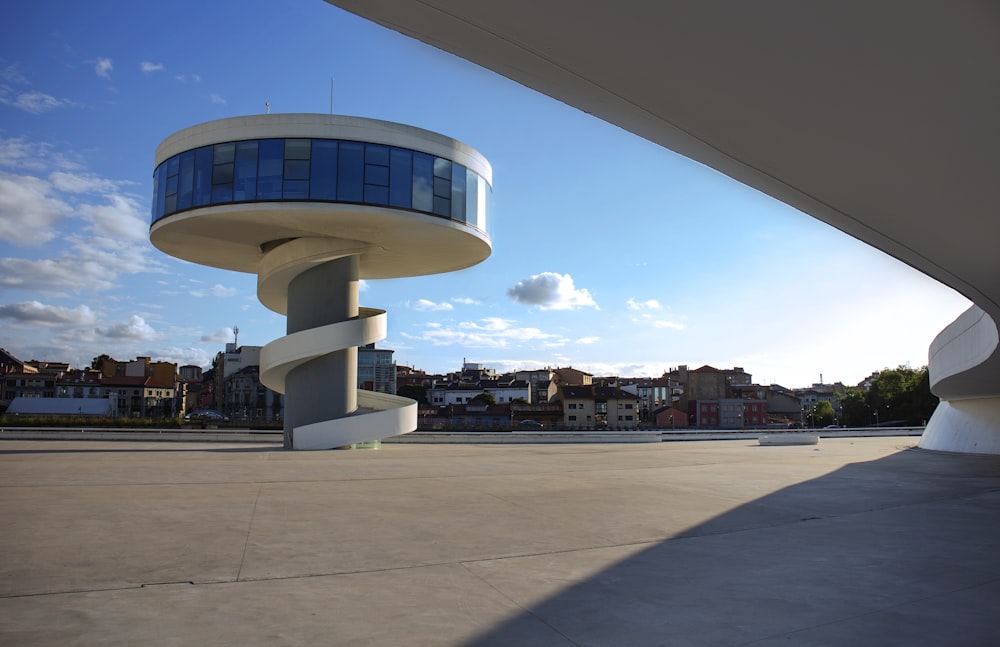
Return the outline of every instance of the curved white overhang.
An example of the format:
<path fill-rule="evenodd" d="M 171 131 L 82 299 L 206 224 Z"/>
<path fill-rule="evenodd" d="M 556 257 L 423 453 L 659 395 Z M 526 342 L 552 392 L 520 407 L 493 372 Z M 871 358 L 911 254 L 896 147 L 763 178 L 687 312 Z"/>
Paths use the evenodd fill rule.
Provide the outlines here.
<path fill-rule="evenodd" d="M 675 2 L 567 0 L 472 3 L 457 0 L 328 0 L 330 3 L 469 60 L 698 161 L 797 208 L 881 250 L 957 290 L 972 301 L 994 327 L 1000 320 L 1000 99 L 1000 4 L 982 1 L 897 0 L 875 3 L 853 0 L 822 4 L 788 0 L 765 2 Z M 964 354 L 949 360 L 947 348 L 931 359 L 932 387 L 943 398 L 972 398 L 1000 394 L 1000 351 L 993 345 L 956 344 L 946 329 L 941 343 Z"/>

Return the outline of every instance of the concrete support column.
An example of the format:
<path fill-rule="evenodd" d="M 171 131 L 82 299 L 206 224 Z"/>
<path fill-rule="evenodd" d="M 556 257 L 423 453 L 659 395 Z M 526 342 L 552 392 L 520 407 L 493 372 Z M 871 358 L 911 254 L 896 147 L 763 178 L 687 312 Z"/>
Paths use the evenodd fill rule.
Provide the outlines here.
<path fill-rule="evenodd" d="M 357 410 L 357 347 L 334 351 L 309 361 L 295 368 L 288 374 L 284 416 L 284 441 L 286 449 L 293 446 L 292 432 L 296 427 L 347 416 Z M 300 274 L 290 282 L 287 294 L 287 333 L 290 334 L 358 317 L 359 256 L 347 256 L 323 263 Z"/>

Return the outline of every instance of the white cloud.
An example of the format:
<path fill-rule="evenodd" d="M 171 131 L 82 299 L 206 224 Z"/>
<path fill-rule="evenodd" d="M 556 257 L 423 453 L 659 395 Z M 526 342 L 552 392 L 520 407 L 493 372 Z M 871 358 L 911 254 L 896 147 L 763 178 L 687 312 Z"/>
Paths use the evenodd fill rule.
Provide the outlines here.
<path fill-rule="evenodd" d="M 550 272 L 544 272 L 521 281 L 507 291 L 508 296 L 522 304 L 538 306 L 541 310 L 568 310 L 584 307 L 592 307 L 600 309 L 586 288 L 577 289 L 571 276 Z"/>
<path fill-rule="evenodd" d="M 200 83 L 202 79 L 199 74 L 180 74 L 173 77 L 178 81 L 183 83 L 189 81 L 196 83 Z"/>
<path fill-rule="evenodd" d="M 57 98 L 42 92 L 34 90 L 19 93 L 12 97 L 8 92 L 3 92 L 0 96 L 0 103 L 6 104 L 32 114 L 42 114 L 55 109 L 71 106 L 71 102 Z"/>
<path fill-rule="evenodd" d="M 101 336 L 120 340 L 128 340 L 151 341 L 157 339 L 159 335 L 143 318 L 137 315 L 131 315 L 128 321 L 113 325 L 102 329 L 100 328 L 95 331 Z"/>
<path fill-rule="evenodd" d="M 642 302 L 638 302 L 633 298 L 629 298 L 627 301 L 627 308 L 630 310 L 641 310 L 645 309 L 654 310 L 661 310 L 662 306 L 656 299 L 650 299 Z"/>
<path fill-rule="evenodd" d="M 142 72 L 146 74 L 150 74 L 157 71 L 161 71 L 164 69 L 164 65 L 160 63 L 155 63 L 147 61 L 142 61 L 140 64 L 140 68 Z"/>
<path fill-rule="evenodd" d="M 199 298 L 211 297 L 222 298 L 235 296 L 237 292 L 235 288 L 226 287 L 220 284 L 215 284 L 212 288 L 204 289 L 192 290 L 189 295 Z"/>
<path fill-rule="evenodd" d="M 105 196 L 109 203 L 102 205 L 82 205 L 76 209 L 76 213 L 90 221 L 89 228 L 95 235 L 105 237 L 117 239 L 126 239 L 134 241 L 145 241 L 148 231 L 148 225 L 137 200 L 131 197 L 118 194 L 111 194 Z"/>
<path fill-rule="evenodd" d="M 226 105 L 227 101 L 221 96 L 215 93 L 211 93 L 209 99 L 212 104 Z"/>
<path fill-rule="evenodd" d="M 673 321 L 657 319 L 653 317 L 653 315 L 646 313 L 644 313 L 638 317 L 633 317 L 631 320 L 634 324 L 651 326 L 657 328 L 664 328 L 678 330 L 684 330 L 684 325 Z"/>
<path fill-rule="evenodd" d="M 28 79 L 20 72 L 18 64 L 12 63 L 0 68 L 0 79 L 12 83 L 23 85 L 28 84 Z"/>
<path fill-rule="evenodd" d="M 0 319 L 46 325 L 85 325 L 94 323 L 96 315 L 88 306 L 83 305 L 73 308 L 43 304 L 37 301 L 29 301 L 6 305 L 0 305 Z"/>
<path fill-rule="evenodd" d="M 56 233 L 54 226 L 69 209 L 67 204 L 51 196 L 51 185 L 44 180 L 32 176 L 12 175 L 0 175 L 0 240 L 5 240 L 19 245 L 34 246 L 44 243 L 55 237 Z"/>
<path fill-rule="evenodd" d="M 96 193 L 112 191 L 118 188 L 118 183 L 105 179 L 89 173 L 73 173 L 62 171 L 57 171 L 50 174 L 48 179 L 56 190 L 72 193 Z"/>
<path fill-rule="evenodd" d="M 599 341 L 601 337 L 595 336 L 586 336 L 588 337 L 583 337 L 576 340 L 576 343 L 587 345 L 595 343 Z"/>
<path fill-rule="evenodd" d="M 200 337 L 199 341 L 209 343 L 227 343 L 234 339 L 234 332 L 232 328 L 228 327 L 224 327 L 212 333 L 203 335 Z"/>
<path fill-rule="evenodd" d="M 514 321 L 495 317 L 489 317 L 474 321 L 459 322 L 453 325 L 438 323 L 428 323 L 425 331 L 416 335 L 401 333 L 404 338 L 429 342 L 436 346 L 458 345 L 477 348 L 506 348 L 513 344 L 536 342 L 547 344 L 561 344 L 566 342 L 557 335 L 542 332 L 540 329 L 532 327 L 516 327 Z"/>
<path fill-rule="evenodd" d="M 481 303 L 478 300 L 466 297 L 455 297 L 451 299 L 452 302 L 461 304 L 466 305 L 477 305 Z"/>
<path fill-rule="evenodd" d="M 425 299 L 418 299 L 417 301 L 411 302 L 407 302 L 407 306 L 414 310 L 423 311 L 450 311 L 454 309 L 450 303 L 444 302 L 438 303 Z"/>
<path fill-rule="evenodd" d="M 113 65 L 110 58 L 98 58 L 94 66 L 95 73 L 100 77 L 107 79 L 111 78 L 111 73 L 113 70 Z"/>
<path fill-rule="evenodd" d="M 8 139 L 0 139 L 0 166 L 12 168 L 22 172 L 27 171 L 41 171 L 52 168 L 57 168 L 66 170 L 77 169 L 81 166 L 78 162 L 70 159 L 64 155 L 53 150 L 52 145 L 45 143 L 37 143 L 29 142 L 21 138 L 10 138 Z"/>

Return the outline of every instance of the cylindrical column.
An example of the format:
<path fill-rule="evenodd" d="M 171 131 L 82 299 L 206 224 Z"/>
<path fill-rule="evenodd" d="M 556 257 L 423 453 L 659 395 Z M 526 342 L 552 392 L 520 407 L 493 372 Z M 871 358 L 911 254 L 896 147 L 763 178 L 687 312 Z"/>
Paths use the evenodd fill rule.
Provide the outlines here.
<path fill-rule="evenodd" d="M 292 433 L 296 427 L 343 417 L 357 410 L 357 347 L 334 351 L 294 368 L 287 376 L 284 427 L 284 441 L 287 448 L 293 447 Z M 299 275 L 289 283 L 287 303 L 287 333 L 289 334 L 358 317 L 359 256 L 349 256 L 326 262 Z"/>

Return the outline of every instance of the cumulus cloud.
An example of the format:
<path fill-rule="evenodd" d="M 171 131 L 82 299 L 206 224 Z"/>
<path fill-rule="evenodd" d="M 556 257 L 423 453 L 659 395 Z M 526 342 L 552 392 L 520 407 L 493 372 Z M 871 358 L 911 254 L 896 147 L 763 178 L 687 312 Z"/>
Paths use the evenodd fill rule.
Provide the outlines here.
<path fill-rule="evenodd" d="M 133 241 L 145 241 L 148 229 L 147 221 L 137 200 L 133 197 L 119 194 L 111 194 L 105 196 L 107 203 L 100 205 L 82 205 L 77 208 L 76 214 L 84 217 L 89 220 L 89 229 L 94 235 L 115 239 L 125 239 Z"/>
<path fill-rule="evenodd" d="M 69 209 L 68 204 L 51 196 L 51 185 L 44 180 L 30 176 L 0 174 L 0 239 L 20 245 L 35 246 L 51 240 L 57 233 L 54 226 Z"/>
<path fill-rule="evenodd" d="M 587 289 L 583 288 L 577 289 L 571 276 L 550 272 L 544 272 L 520 281 L 507 291 L 508 296 L 521 304 L 536 306 L 543 310 L 570 310 L 582 307 L 592 307 L 600 309 Z"/>
<path fill-rule="evenodd" d="M 450 311 L 454 309 L 450 303 L 444 302 L 438 303 L 425 299 L 419 299 L 413 302 L 407 302 L 408 307 L 415 310 L 422 311 Z"/>
<path fill-rule="evenodd" d="M 100 77 L 107 79 L 111 79 L 111 73 L 113 70 L 113 65 L 110 58 L 98 58 L 94 66 L 95 73 Z"/>
<path fill-rule="evenodd" d="M 190 295 L 199 298 L 212 297 L 221 298 L 234 296 L 237 292 L 235 288 L 226 287 L 220 284 L 216 284 L 211 288 L 194 290 L 190 292 Z"/>
<path fill-rule="evenodd" d="M 455 297 L 451 299 L 452 302 L 461 304 L 466 305 L 477 305 L 481 302 L 473 298 L 462 297 Z"/>
<path fill-rule="evenodd" d="M 147 61 L 142 61 L 140 64 L 140 68 L 142 72 L 146 74 L 150 74 L 157 71 L 161 71 L 164 69 L 164 65 L 160 63 L 155 63 Z"/>
<path fill-rule="evenodd" d="M 28 301 L 0 306 L 0 319 L 5 319 L 16 322 L 49 325 L 85 325 L 94 323 L 96 315 L 88 306 L 83 305 L 73 308 L 43 304 L 37 301 Z"/>
<path fill-rule="evenodd" d="M 119 183 L 99 177 L 90 173 L 75 173 L 63 171 L 55 171 L 49 175 L 49 180 L 55 189 L 70 193 L 96 193 L 112 191 L 118 189 Z"/>
<path fill-rule="evenodd" d="M 95 331 L 99 334 L 104 337 L 122 340 L 129 340 L 148 341 L 155 340 L 159 335 L 143 318 L 137 315 L 131 315 L 128 321 L 112 325 L 106 328 L 100 328 Z"/>
<path fill-rule="evenodd" d="M 514 321 L 495 317 L 489 317 L 474 321 L 461 322 L 454 324 L 430 323 L 422 333 L 417 335 L 402 333 L 405 338 L 427 342 L 437 346 L 457 345 L 480 348 L 505 348 L 518 343 L 536 342 L 561 344 L 566 342 L 558 335 L 546 333 L 537 328 L 516 326 Z"/>
<path fill-rule="evenodd" d="M 662 310 L 662 305 L 657 300 L 653 299 L 645 300 L 647 301 L 638 302 L 633 298 L 629 298 L 627 302 L 627 309 L 636 311 L 645 309 L 652 310 Z"/>

